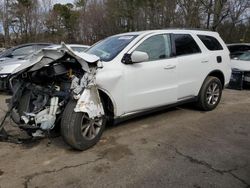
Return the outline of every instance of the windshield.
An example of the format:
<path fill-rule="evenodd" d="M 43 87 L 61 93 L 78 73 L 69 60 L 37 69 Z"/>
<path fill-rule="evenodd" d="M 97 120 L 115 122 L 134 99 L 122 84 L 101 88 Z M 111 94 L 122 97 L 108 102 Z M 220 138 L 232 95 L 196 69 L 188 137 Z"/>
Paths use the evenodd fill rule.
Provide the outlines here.
<path fill-rule="evenodd" d="M 85 52 L 95 55 L 99 57 L 101 61 L 110 61 L 116 57 L 129 43 L 137 37 L 137 35 L 124 35 L 120 36 L 114 36 L 107 38 L 100 42 L 95 45 Z"/>
<path fill-rule="evenodd" d="M 12 48 L 8 48 L 10 49 L 7 49 L 4 51 L 0 53 L 0 58 L 3 58 L 10 54 L 12 52 Z"/>
<path fill-rule="evenodd" d="M 250 52 L 245 52 L 236 58 L 239 60 L 248 61 L 250 61 Z"/>

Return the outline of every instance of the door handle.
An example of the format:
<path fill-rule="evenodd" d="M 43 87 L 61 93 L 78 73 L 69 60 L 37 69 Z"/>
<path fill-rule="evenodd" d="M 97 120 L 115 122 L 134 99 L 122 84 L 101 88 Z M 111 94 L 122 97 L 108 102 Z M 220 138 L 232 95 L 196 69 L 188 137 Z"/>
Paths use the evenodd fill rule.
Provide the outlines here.
<path fill-rule="evenodd" d="M 169 65 L 163 68 L 166 70 L 169 70 L 177 68 L 176 67 L 176 65 Z"/>

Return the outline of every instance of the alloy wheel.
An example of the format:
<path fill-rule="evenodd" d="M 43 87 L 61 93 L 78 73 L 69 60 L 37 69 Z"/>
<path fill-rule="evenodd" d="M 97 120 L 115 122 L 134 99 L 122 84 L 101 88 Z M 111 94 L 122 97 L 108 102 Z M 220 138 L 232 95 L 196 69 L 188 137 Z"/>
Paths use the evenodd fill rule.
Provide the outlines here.
<path fill-rule="evenodd" d="M 220 89 L 219 85 L 215 82 L 214 82 L 210 84 L 207 90 L 206 95 L 207 104 L 211 105 L 215 105 L 218 101 L 220 96 Z"/>
<path fill-rule="evenodd" d="M 93 119 L 89 118 L 87 114 L 84 114 L 82 118 L 81 125 L 81 131 L 82 135 L 85 139 L 90 140 L 94 139 L 98 134 L 100 131 L 101 127 L 103 123 L 103 119 L 100 117 L 101 118 L 97 118 Z"/>

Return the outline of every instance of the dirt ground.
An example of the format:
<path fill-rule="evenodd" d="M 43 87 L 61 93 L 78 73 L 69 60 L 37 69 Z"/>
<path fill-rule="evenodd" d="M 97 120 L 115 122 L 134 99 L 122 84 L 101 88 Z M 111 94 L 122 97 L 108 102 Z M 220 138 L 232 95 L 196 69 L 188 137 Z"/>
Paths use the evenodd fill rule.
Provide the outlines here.
<path fill-rule="evenodd" d="M 150 187 L 191 187 L 195 188 L 214 187 L 236 188 L 241 187 L 250 187 L 250 91 L 225 90 L 222 101 L 218 108 L 211 112 L 200 112 L 187 105 L 152 114 L 152 115 L 131 120 L 118 125 L 107 128 L 101 140 L 95 147 L 83 152 L 74 151 L 64 143 L 61 137 L 52 139 L 50 145 L 47 139 L 31 143 L 21 144 L 15 144 L 0 142 L 0 188 L 39 187 L 70 187 Z M 0 101 L 1 115 L 6 109 L 4 102 L 6 96 L 0 95 Z M 16 134 L 15 130 L 11 129 L 10 134 Z M 12 124 L 9 119 L 6 124 Z"/>

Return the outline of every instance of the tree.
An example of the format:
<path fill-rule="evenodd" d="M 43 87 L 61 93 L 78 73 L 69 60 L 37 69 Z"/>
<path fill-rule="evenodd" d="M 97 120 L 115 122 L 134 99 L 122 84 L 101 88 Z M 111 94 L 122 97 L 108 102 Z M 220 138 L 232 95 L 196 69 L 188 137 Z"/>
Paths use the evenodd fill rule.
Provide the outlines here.
<path fill-rule="evenodd" d="M 183 15 L 184 27 L 197 28 L 201 27 L 200 13 L 201 7 L 201 1 L 195 0 L 179 0 L 177 1 L 182 17 Z"/>
<path fill-rule="evenodd" d="M 39 5 L 38 0 L 16 0 L 10 5 L 10 9 L 9 13 L 11 16 L 11 22 L 10 26 L 12 30 L 12 31 L 16 36 L 16 38 L 20 38 L 22 42 L 28 42 L 31 38 L 32 40 L 32 36 L 36 36 L 41 23 L 40 21 L 39 14 Z"/>
<path fill-rule="evenodd" d="M 10 21 L 11 21 L 9 15 L 10 4 L 13 2 L 10 0 L 4 0 L 2 5 L 1 6 L 2 14 L 0 15 L 2 15 L 1 19 L 3 24 L 4 36 L 4 38 L 5 46 L 9 46 L 10 44 L 10 35 L 9 31 Z"/>
<path fill-rule="evenodd" d="M 108 36 L 119 33 L 131 31 L 154 29 L 159 29 L 171 27 L 202 28 L 218 31 L 225 40 L 235 42 L 250 40 L 250 0 L 75 0 L 73 4 L 56 4 L 52 6 L 51 0 L 4 0 L 4 4 L 0 4 L 1 19 L 3 23 L 5 44 L 40 41 L 59 43 L 63 41 L 70 43 L 81 43 L 92 44 Z"/>

